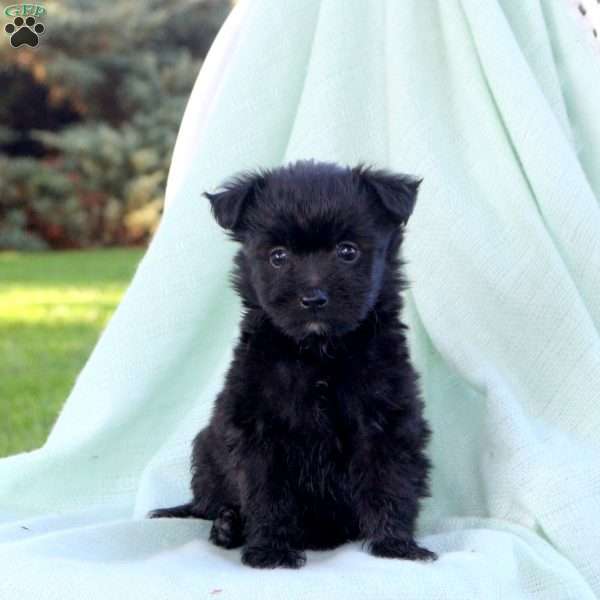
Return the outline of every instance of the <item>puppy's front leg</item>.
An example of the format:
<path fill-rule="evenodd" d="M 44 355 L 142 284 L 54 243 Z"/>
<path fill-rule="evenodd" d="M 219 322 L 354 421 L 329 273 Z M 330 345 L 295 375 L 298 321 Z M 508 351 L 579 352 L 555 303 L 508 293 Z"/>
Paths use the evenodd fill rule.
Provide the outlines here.
<path fill-rule="evenodd" d="M 412 466 L 395 464 L 384 460 L 380 462 L 371 462 L 371 468 L 364 471 L 356 490 L 356 495 L 359 525 L 361 537 L 365 539 L 372 554 L 379 557 L 431 561 L 437 558 L 436 554 L 418 545 L 414 538 L 414 533 L 419 505 L 419 498 L 411 482 L 412 472 Z"/>
<path fill-rule="evenodd" d="M 299 524 L 299 507 L 291 491 L 285 482 L 277 482 L 274 477 L 262 477 L 255 472 L 247 474 L 247 494 L 244 509 L 246 521 L 246 545 L 242 552 L 242 563 L 257 568 L 273 568 L 277 567 L 298 568 L 305 564 L 306 556 L 301 547 L 301 530 Z"/>

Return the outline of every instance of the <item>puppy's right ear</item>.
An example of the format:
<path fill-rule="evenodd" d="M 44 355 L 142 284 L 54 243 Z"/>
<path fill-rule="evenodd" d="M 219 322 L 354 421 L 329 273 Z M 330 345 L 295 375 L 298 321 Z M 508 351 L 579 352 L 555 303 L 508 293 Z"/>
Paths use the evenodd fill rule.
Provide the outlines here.
<path fill-rule="evenodd" d="M 230 232 L 237 233 L 243 228 L 244 214 L 250 204 L 254 202 L 257 192 L 264 183 L 264 177 L 261 173 L 245 172 L 229 180 L 215 193 L 204 192 L 204 196 L 210 201 L 213 215 L 219 225 Z"/>

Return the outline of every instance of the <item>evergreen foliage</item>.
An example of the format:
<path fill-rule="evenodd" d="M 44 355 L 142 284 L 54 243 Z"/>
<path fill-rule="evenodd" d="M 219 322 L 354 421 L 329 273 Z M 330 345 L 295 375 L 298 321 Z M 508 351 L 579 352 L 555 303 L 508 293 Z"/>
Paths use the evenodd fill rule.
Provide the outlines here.
<path fill-rule="evenodd" d="M 115 4 L 90 0 L 45 1 L 47 13 L 42 19 L 47 28 L 37 48 L 0 46 L 0 248 L 74 247 L 139 243 L 145 242 L 155 229 L 159 219 L 170 158 L 181 115 L 204 56 L 231 6 L 228 0 L 123 0 Z"/>

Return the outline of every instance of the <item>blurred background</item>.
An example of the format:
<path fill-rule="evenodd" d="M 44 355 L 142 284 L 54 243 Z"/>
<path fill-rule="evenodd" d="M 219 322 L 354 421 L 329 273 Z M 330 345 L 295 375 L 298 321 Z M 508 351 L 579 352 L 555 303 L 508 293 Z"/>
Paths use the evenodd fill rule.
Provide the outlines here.
<path fill-rule="evenodd" d="M 46 13 L 36 18 L 45 28 L 35 48 L 25 44 L 13 48 L 4 26 L 16 23 L 10 0 L 1 3 L 0 78 L 0 456 L 33 449 L 42 445 L 76 378 L 130 279 L 160 219 L 167 174 L 177 131 L 191 88 L 212 41 L 231 8 L 232 0 L 121 0 L 113 3 L 85 0 L 40 1 Z"/>

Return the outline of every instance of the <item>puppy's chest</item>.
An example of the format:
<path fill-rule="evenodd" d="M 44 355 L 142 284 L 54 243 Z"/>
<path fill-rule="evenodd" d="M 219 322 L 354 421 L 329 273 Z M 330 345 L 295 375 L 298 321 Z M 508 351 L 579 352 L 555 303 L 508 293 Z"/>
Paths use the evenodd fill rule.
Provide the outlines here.
<path fill-rule="evenodd" d="M 353 420 L 351 401 L 346 392 L 342 373 L 331 365 L 323 364 L 305 363 L 299 360 L 295 361 L 287 361 L 275 362 L 262 385 L 262 393 L 267 401 L 269 407 L 273 410 L 293 428 L 298 427 L 307 432 L 325 432 L 350 426 Z"/>
<path fill-rule="evenodd" d="M 278 413 L 273 418 L 274 427 L 266 435 L 273 435 L 273 447 L 278 449 L 280 456 L 285 456 L 286 470 L 299 487 L 310 495 L 326 496 L 337 495 L 336 487 L 345 477 L 357 445 L 358 420 L 355 407 L 345 392 L 343 383 L 335 371 L 318 366 L 313 368 L 302 365 L 292 368 L 288 365 L 284 368 L 291 379 L 275 377 L 274 387 L 280 389 L 280 401 L 276 403 Z"/>
<path fill-rule="evenodd" d="M 255 425 L 255 430 L 275 453 L 285 457 L 287 467 L 298 475 L 301 485 L 311 487 L 317 484 L 311 480 L 317 476 L 320 486 L 335 473 L 341 473 L 347 469 L 353 455 L 357 451 L 361 418 L 359 404 L 349 395 L 341 372 L 327 364 L 282 361 L 274 364 L 262 381 L 259 392 L 264 403 Z"/>

